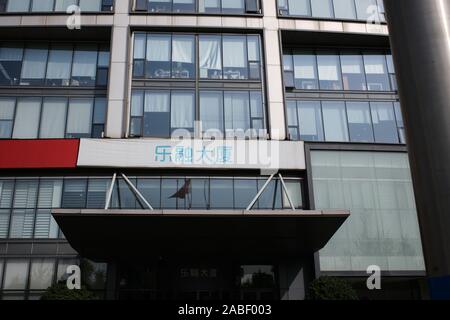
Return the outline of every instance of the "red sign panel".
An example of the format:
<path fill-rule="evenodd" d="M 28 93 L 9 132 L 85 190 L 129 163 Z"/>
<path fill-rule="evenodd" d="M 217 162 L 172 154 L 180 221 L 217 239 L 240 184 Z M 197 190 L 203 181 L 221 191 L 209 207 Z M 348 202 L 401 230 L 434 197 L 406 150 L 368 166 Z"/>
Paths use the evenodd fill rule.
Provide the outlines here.
<path fill-rule="evenodd" d="M 79 139 L 63 139 L 59 140 L 0 140 L 0 169 L 43 168 L 75 168 L 77 164 L 79 145 Z"/>

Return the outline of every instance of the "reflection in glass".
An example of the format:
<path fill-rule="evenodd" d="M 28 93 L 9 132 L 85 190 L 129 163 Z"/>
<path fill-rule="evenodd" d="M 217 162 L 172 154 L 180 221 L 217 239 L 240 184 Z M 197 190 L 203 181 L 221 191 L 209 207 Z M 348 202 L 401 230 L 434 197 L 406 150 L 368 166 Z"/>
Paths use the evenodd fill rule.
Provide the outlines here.
<path fill-rule="evenodd" d="M 346 142 L 349 140 L 348 135 L 347 121 L 345 111 L 345 103 L 336 101 L 331 102 L 327 101 L 322 103 L 323 120 L 324 124 L 325 137 L 326 141 L 342 142 Z"/>
<path fill-rule="evenodd" d="M 374 142 L 373 131 L 370 110 L 368 102 L 347 102 L 347 110 L 348 122 L 350 137 L 351 142 Z"/>

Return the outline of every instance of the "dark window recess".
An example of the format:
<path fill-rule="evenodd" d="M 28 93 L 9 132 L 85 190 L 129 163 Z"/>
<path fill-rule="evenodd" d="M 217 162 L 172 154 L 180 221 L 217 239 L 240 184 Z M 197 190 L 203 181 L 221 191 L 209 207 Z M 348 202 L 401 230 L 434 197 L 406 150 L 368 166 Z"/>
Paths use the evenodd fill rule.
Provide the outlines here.
<path fill-rule="evenodd" d="M 0 0 L 0 12 L 5 12 L 6 10 L 7 0 Z"/>
<path fill-rule="evenodd" d="M 246 12 L 249 13 L 261 13 L 260 11 L 259 4 L 258 0 L 246 0 L 245 4 L 246 8 Z"/>
<path fill-rule="evenodd" d="M 114 7 L 114 0 L 102 0 L 102 6 L 101 10 L 104 12 L 113 11 Z"/>
<path fill-rule="evenodd" d="M 102 67 L 97 69 L 96 84 L 96 85 L 101 86 L 107 86 L 108 82 L 108 77 L 109 69 L 104 67 Z"/>
<path fill-rule="evenodd" d="M 148 1 L 146 0 L 136 0 L 135 5 L 135 11 L 147 11 L 147 5 Z"/>
<path fill-rule="evenodd" d="M 87 179 L 69 179 L 64 181 L 64 189 L 63 193 L 62 206 L 65 208 L 86 208 L 86 195 Z"/>

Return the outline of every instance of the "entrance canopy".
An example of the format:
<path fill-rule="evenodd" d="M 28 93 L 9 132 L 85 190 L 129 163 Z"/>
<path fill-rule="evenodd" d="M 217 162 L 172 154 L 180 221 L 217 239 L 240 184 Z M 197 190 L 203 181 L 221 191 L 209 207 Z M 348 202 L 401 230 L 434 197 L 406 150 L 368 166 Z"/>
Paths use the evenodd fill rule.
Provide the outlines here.
<path fill-rule="evenodd" d="M 106 260 L 138 257 L 150 259 L 161 256 L 224 256 L 228 255 L 248 257 L 297 256 L 301 253 L 312 253 L 322 248 L 349 216 L 349 211 L 293 211 L 277 210 L 273 211 L 219 210 L 210 211 L 162 210 L 105 210 L 83 209 L 54 209 L 52 213 L 72 247 L 85 257 L 96 260 Z"/>

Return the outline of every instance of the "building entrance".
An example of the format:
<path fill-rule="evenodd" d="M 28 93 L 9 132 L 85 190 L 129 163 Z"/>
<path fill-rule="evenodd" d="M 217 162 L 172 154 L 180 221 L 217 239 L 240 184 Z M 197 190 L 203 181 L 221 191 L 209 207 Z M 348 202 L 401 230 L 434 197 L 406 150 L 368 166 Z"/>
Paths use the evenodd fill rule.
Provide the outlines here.
<path fill-rule="evenodd" d="M 145 262 L 137 263 L 123 262 L 119 264 L 117 290 L 119 299 L 126 300 L 130 299 L 147 300 L 169 300 L 173 299 L 192 300 L 271 300 L 278 299 L 279 292 L 276 271 L 274 265 L 242 265 L 228 262 L 208 263 L 189 263 L 161 260 L 157 262 Z"/>

